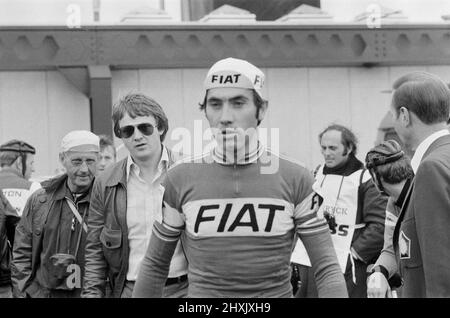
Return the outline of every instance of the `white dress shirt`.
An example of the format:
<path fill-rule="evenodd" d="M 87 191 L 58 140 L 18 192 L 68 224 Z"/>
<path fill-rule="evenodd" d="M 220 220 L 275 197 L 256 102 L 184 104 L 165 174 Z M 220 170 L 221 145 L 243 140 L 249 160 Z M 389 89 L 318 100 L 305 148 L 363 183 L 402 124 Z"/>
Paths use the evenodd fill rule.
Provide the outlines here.
<path fill-rule="evenodd" d="M 140 264 L 146 253 L 152 231 L 155 215 L 161 214 L 163 193 L 164 191 L 159 182 L 160 175 L 167 169 L 169 161 L 167 150 L 164 146 L 158 168 L 158 173 L 154 178 L 152 184 L 148 184 L 141 176 L 140 168 L 134 163 L 130 155 L 128 156 L 126 169 L 127 177 L 127 210 L 126 217 L 128 229 L 129 252 L 129 262 L 127 276 L 127 280 L 131 281 L 135 281 L 139 272 Z M 179 243 L 171 262 L 169 277 L 177 277 L 187 273 L 187 262 Z"/>
<path fill-rule="evenodd" d="M 414 172 L 416 175 L 418 167 L 424 155 L 432 143 L 439 138 L 446 135 L 450 134 L 449 130 L 447 129 L 443 129 L 441 130 L 436 132 L 432 134 L 422 141 L 417 148 L 411 160 L 411 165 Z"/>

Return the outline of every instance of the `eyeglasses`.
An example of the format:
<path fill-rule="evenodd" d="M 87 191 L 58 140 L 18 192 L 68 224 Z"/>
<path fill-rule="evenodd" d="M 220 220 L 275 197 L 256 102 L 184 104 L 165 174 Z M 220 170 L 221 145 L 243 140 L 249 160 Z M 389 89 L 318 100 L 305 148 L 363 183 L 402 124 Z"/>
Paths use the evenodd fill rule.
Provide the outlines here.
<path fill-rule="evenodd" d="M 153 134 L 154 130 L 154 126 L 148 123 L 143 123 L 135 126 L 131 125 L 124 126 L 119 128 L 119 132 L 120 138 L 127 138 L 131 137 L 134 133 L 135 131 L 135 127 L 143 134 L 147 136 L 149 136 Z"/>

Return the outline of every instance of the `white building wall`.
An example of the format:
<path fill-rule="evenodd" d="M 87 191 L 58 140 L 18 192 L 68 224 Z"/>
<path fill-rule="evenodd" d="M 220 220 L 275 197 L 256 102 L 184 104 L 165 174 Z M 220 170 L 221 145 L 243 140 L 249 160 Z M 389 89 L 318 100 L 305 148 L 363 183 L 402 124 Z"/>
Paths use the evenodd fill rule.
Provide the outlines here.
<path fill-rule="evenodd" d="M 0 72 L 0 144 L 12 139 L 20 139 L 30 143 L 36 148 L 37 152 L 35 159 L 36 176 L 53 175 L 59 166 L 58 155 L 60 142 L 63 136 L 72 130 L 79 129 L 90 130 L 90 115 L 88 98 L 80 92 L 58 72 L 54 71 L 46 72 Z"/>

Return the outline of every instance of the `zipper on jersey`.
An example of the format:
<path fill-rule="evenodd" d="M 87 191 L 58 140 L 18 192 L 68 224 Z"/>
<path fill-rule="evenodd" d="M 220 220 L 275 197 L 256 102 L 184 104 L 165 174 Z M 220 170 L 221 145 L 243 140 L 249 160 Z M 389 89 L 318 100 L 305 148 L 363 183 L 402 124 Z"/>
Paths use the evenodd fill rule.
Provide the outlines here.
<path fill-rule="evenodd" d="M 239 175 L 237 170 L 237 166 L 238 165 L 234 164 L 234 170 L 233 174 L 234 176 L 235 190 L 235 194 L 239 194 Z"/>

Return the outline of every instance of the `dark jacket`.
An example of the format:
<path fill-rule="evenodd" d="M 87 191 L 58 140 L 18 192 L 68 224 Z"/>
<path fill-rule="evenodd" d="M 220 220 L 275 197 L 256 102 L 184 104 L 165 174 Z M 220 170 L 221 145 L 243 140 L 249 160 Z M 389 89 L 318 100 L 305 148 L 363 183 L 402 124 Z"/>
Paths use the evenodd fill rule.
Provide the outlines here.
<path fill-rule="evenodd" d="M 10 265 L 12 257 L 11 252 L 12 254 L 11 246 L 13 245 L 15 228 L 20 219 L 17 213 L 0 191 L 0 286 L 11 285 L 11 276 Z"/>
<path fill-rule="evenodd" d="M 419 166 L 396 225 L 393 238 L 394 248 L 402 277 L 404 281 L 401 295 L 406 298 L 417 297 L 450 297 L 450 179 L 450 134 L 436 139 L 425 153 Z"/>
<path fill-rule="evenodd" d="M 127 157 L 119 162 L 107 168 L 102 174 L 97 177 L 93 187 L 88 223 L 88 234 L 85 253 L 85 276 L 82 297 L 105 297 L 106 279 L 108 276 L 113 298 L 119 298 L 124 288 L 128 269 L 129 250 L 128 229 L 126 218 L 127 206 L 127 178 L 126 173 Z M 173 154 L 167 149 L 169 157 L 169 167 L 174 161 Z"/>
<path fill-rule="evenodd" d="M 57 213 L 57 209 L 64 209 L 64 213 L 72 213 L 65 201 L 67 190 L 66 184 L 67 174 L 54 178 L 42 183 L 42 188 L 33 193 L 28 200 L 23 212 L 22 218 L 17 226 L 15 236 L 15 243 L 13 248 L 12 277 L 13 286 L 14 290 L 22 296 L 39 297 L 49 297 L 50 291 L 45 288 L 46 282 L 39 281 L 36 274 L 40 267 L 46 265 L 41 263 L 41 256 L 44 249 L 46 248 L 43 243 L 44 235 L 48 226 L 47 221 L 49 214 Z M 85 206 L 89 204 L 89 196 L 79 203 Z M 84 264 L 79 264 L 82 268 Z"/>

